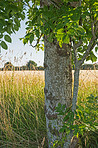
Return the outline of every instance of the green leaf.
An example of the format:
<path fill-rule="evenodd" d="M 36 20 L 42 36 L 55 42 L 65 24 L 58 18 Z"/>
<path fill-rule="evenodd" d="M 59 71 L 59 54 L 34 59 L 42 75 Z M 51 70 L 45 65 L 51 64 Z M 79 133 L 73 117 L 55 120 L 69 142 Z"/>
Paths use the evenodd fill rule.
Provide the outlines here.
<path fill-rule="evenodd" d="M 43 34 L 45 34 L 45 30 L 43 29 L 46 29 L 42 26 L 40 26 L 40 29 Z"/>
<path fill-rule="evenodd" d="M 98 47 L 95 47 L 95 52 L 97 52 L 98 51 Z"/>
<path fill-rule="evenodd" d="M 0 44 L 3 49 L 7 50 L 8 48 L 7 44 L 3 41 L 2 40 L 1 44 Z"/>
<path fill-rule="evenodd" d="M 60 133 L 64 133 L 66 130 L 68 128 L 63 126 L 59 131 Z"/>
<path fill-rule="evenodd" d="M 35 30 L 36 37 L 39 38 L 39 33 L 40 35 L 39 31 L 40 30 Z"/>
<path fill-rule="evenodd" d="M 70 28 L 67 33 L 68 33 L 68 35 L 72 36 L 76 36 L 77 35 L 75 29 L 74 28 Z"/>
<path fill-rule="evenodd" d="M 11 26 L 7 26 L 9 27 L 6 27 L 7 33 L 10 34 L 12 33 L 11 28 L 12 30 Z"/>
<path fill-rule="evenodd" d="M 20 19 L 19 21 L 16 17 L 14 20 L 14 21 L 17 26 L 20 27 Z"/>
<path fill-rule="evenodd" d="M 5 35 L 4 37 L 5 41 L 9 42 L 10 44 L 12 42 L 11 37 L 9 35 Z"/>
<path fill-rule="evenodd" d="M 19 27 L 15 24 L 13 28 L 14 28 L 14 30 L 18 31 L 19 29 Z"/>
<path fill-rule="evenodd" d="M 26 45 L 24 44 L 28 43 L 28 39 L 26 38 L 23 39 L 23 44 Z"/>
<path fill-rule="evenodd" d="M 48 40 L 50 43 L 53 42 L 53 33 L 50 33 L 48 39 Z"/>
<path fill-rule="evenodd" d="M 68 44 L 70 42 L 70 38 L 68 34 L 66 35 L 64 35 L 63 40 L 64 43 Z"/>
<path fill-rule="evenodd" d="M 64 25 L 60 22 L 56 27 L 56 31 L 62 28 L 63 26 Z"/>
<path fill-rule="evenodd" d="M 3 36 L 3 34 L 0 34 L 0 38 L 4 37 Z"/>
<path fill-rule="evenodd" d="M 79 26 L 78 30 L 77 28 L 77 33 L 81 35 L 84 35 L 85 33 L 85 29 L 83 27 Z"/>
<path fill-rule="evenodd" d="M 5 26 L 5 24 L 6 24 L 4 19 L 0 19 L 0 26 Z"/>
<path fill-rule="evenodd" d="M 71 19 L 74 21 L 78 21 L 80 18 L 80 16 L 77 12 L 76 14 L 71 16 Z"/>
<path fill-rule="evenodd" d="M 87 60 L 91 60 L 92 62 L 96 62 L 97 60 L 97 58 L 91 50 L 90 55 L 85 59 Z"/>
<path fill-rule="evenodd" d="M 66 115 L 63 120 L 63 121 L 67 121 L 69 119 L 69 115 Z"/>
<path fill-rule="evenodd" d="M 30 44 L 33 42 L 34 38 L 34 34 L 31 34 L 30 39 Z"/>
<path fill-rule="evenodd" d="M 79 119 L 79 116 L 77 114 L 76 119 Z"/>

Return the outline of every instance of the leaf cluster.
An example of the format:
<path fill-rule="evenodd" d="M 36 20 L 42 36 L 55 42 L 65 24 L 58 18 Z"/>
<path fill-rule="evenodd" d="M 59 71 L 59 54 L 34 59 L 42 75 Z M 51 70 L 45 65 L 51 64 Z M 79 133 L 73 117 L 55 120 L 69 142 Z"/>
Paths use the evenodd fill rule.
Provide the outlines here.
<path fill-rule="evenodd" d="M 66 136 L 71 132 L 69 131 L 73 131 L 73 135 L 78 137 L 80 135 L 86 135 L 84 134 L 90 131 L 96 131 L 98 128 L 98 110 L 97 112 L 98 108 L 98 96 L 96 96 L 96 97 L 91 94 L 90 96 L 86 98 L 86 101 L 82 102 L 79 103 L 75 112 L 75 113 L 72 112 L 71 107 L 70 107 L 65 110 L 64 105 L 63 108 L 61 104 L 58 105 L 57 109 L 56 107 L 56 111 L 58 112 L 58 115 L 62 115 L 64 116 L 63 121 L 63 125 L 59 131 L 59 132 L 63 133 L 67 133 L 66 134 L 64 138 L 66 138 Z"/>
<path fill-rule="evenodd" d="M 24 20 L 25 16 L 23 5 L 23 1 L 19 2 L 19 3 L 12 0 L 2 0 L 4 1 L 0 1 L 0 44 L 2 48 L 7 49 L 8 47 L 6 43 L 6 41 L 10 43 L 12 42 L 10 35 L 13 33 L 14 33 L 19 30 L 20 26 L 20 21 L 23 20 Z"/>
<path fill-rule="evenodd" d="M 25 9 L 27 9 L 27 19 L 26 26 L 27 24 L 26 31 L 27 29 L 26 34 L 24 38 L 20 38 L 22 39 L 24 44 L 28 43 L 33 47 L 37 47 L 38 50 L 41 49 L 43 50 L 44 46 L 43 45 L 43 37 L 47 35 L 47 40 L 52 43 L 55 39 L 59 42 L 59 46 L 62 47 L 62 43 L 70 45 L 72 49 L 72 54 L 74 58 L 73 47 L 73 43 L 78 44 L 80 40 L 82 41 L 81 45 L 76 49 L 77 51 L 77 56 L 78 60 L 80 60 L 87 49 L 89 43 L 93 36 L 94 36 L 96 41 L 98 38 L 98 26 L 97 28 L 98 22 L 98 12 L 97 14 L 98 8 L 98 2 L 95 1 L 97 0 L 82 0 L 81 5 L 79 5 L 78 0 L 70 0 L 70 3 L 68 3 L 68 0 L 62 0 L 58 8 L 54 5 L 51 2 L 50 5 L 44 5 L 43 7 L 39 7 L 40 1 L 38 0 L 23 0 L 19 1 L 7 0 L 3 0 L 5 1 L 0 1 L 0 43 L 2 48 L 7 49 L 7 45 L 5 41 L 9 41 L 10 39 L 5 40 L 4 36 L 6 35 L 10 36 L 14 31 L 14 33 L 19 30 L 20 25 L 20 21 L 24 19 L 26 16 L 24 12 Z M 97 60 L 95 56 L 91 51 L 89 55 L 86 59 L 87 60 L 92 60 L 93 62 Z M 73 6 L 72 3 L 76 3 L 76 6 Z M 97 49 L 96 47 L 96 53 L 97 51 L 98 47 Z"/>
<path fill-rule="evenodd" d="M 81 4 L 81 6 L 74 7 L 74 8 L 69 5 L 68 6 L 68 1 L 63 1 L 63 5 L 61 6 L 57 9 L 54 5 L 44 6 L 42 7 L 44 8 L 36 7 L 32 6 L 28 11 L 28 20 L 26 24 L 27 26 L 27 33 L 23 40 L 24 44 L 28 43 L 28 40 L 30 44 L 34 44 L 35 39 L 37 40 L 38 46 L 39 48 L 41 45 L 41 43 L 39 43 L 40 39 L 43 40 L 41 37 L 42 33 L 44 37 L 44 35 L 46 35 L 49 42 L 53 42 L 55 38 L 59 43 L 59 45 L 61 48 L 63 43 L 67 44 L 71 44 L 71 45 L 73 49 L 73 41 L 76 45 L 80 40 L 81 38 L 82 43 L 77 49 L 77 56 L 79 60 L 82 58 L 88 46 L 89 41 L 90 41 L 93 36 L 92 31 L 92 25 L 90 24 L 93 24 L 93 30 L 94 30 L 98 22 L 97 21 L 98 15 L 97 10 L 98 12 L 98 3 L 94 0 L 87 0 L 87 2 L 86 2 L 83 0 Z M 86 60 L 92 60 L 93 62 L 97 60 L 96 59 L 95 55 L 91 52 L 90 53 Z M 95 34 L 98 39 L 98 30 L 96 30 Z M 96 51 L 97 53 L 97 49 L 96 47 Z"/>

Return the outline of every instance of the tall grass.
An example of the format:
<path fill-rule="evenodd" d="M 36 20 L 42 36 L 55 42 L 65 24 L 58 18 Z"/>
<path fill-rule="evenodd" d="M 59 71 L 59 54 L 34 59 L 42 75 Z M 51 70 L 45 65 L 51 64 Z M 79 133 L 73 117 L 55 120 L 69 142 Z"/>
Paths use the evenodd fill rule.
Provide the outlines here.
<path fill-rule="evenodd" d="M 11 148 L 16 148 L 20 147 L 20 148 L 24 147 L 29 148 L 36 148 L 41 147 L 41 143 L 45 141 L 46 133 L 45 121 L 44 108 L 44 94 L 43 90 L 44 86 L 44 81 L 42 77 L 37 75 L 33 75 L 29 73 L 29 75 L 26 75 L 22 73 L 19 74 L 14 72 L 13 73 L 8 75 L 6 71 L 3 75 L 0 75 L 0 87 L 1 85 L 0 94 L 0 142 L 1 148 L 5 148 L 6 147 Z"/>
<path fill-rule="evenodd" d="M 1 72 L 0 75 L 0 148 L 47 148 L 47 144 L 46 127 L 44 111 L 44 80 L 43 75 L 37 74 L 33 74 L 33 72 L 29 72 L 27 75 L 25 72 Z M 80 79 L 79 93 L 78 98 L 78 104 L 80 100 L 84 101 L 87 96 L 91 94 L 96 95 L 97 95 L 98 83 L 97 85 L 96 76 L 94 80 L 94 78 L 89 80 L 89 79 L 85 81 L 82 79 Z"/>

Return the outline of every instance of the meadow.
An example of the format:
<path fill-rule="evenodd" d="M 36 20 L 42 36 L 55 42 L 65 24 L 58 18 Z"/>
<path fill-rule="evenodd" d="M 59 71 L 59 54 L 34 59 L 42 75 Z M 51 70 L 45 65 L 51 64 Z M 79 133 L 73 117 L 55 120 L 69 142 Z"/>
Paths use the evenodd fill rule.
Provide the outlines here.
<path fill-rule="evenodd" d="M 44 72 L 42 71 L 17 71 L 3 71 L 1 72 L 0 73 L 0 148 L 47 148 L 47 140 L 46 127 L 44 109 L 44 88 L 45 84 L 44 79 Z M 81 101 L 84 102 L 89 95 L 92 94 L 95 96 L 98 96 L 98 71 L 96 70 L 85 70 L 80 72 L 80 82 L 79 86 L 78 103 Z M 95 133 L 92 133 L 93 137 L 95 138 L 94 141 L 96 143 L 96 135 L 93 135 Z M 91 148 L 94 148 L 92 145 Z M 88 148 L 90 148 L 89 145 Z M 85 137 L 84 140 L 85 142 Z"/>

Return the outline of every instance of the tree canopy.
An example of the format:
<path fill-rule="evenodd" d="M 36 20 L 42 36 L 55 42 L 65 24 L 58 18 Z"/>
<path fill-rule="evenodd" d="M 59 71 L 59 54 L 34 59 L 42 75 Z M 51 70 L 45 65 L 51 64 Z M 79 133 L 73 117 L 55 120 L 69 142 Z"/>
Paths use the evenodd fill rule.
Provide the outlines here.
<path fill-rule="evenodd" d="M 14 33 L 19 30 L 21 19 L 22 21 L 25 17 L 25 14 L 23 10 L 24 9 L 23 7 L 23 3 L 18 2 L 11 0 L 3 0 L 5 1 L 0 0 L 0 44 L 2 48 L 6 49 L 8 48 L 6 42 L 6 41 L 10 43 L 12 42 L 12 40 L 10 36 L 13 32 Z"/>
<path fill-rule="evenodd" d="M 5 0 L 4 1 L 0 1 L 0 44 L 2 48 L 6 49 L 8 48 L 6 42 L 13 42 L 10 36 L 14 31 L 14 33 L 19 30 L 21 20 L 25 18 L 27 13 L 28 22 L 27 20 L 26 25 L 27 25 L 26 30 L 26 34 L 24 38 L 21 39 L 23 39 L 23 43 L 25 44 L 29 42 L 30 46 L 37 47 L 37 49 L 43 49 L 42 41 L 41 43 L 40 40 L 43 40 L 43 36 L 46 35 L 48 36 L 48 41 L 52 43 L 55 39 L 59 42 L 59 46 L 62 47 L 65 42 L 67 45 L 72 47 L 72 58 L 74 62 L 77 60 L 81 61 L 81 65 L 85 59 L 86 57 L 86 60 L 92 60 L 94 63 L 97 59 L 92 50 L 96 44 L 98 44 L 97 40 L 98 36 L 98 2 L 95 1 L 97 0 L 73 0 L 75 1 L 71 0 L 70 1 L 69 3 L 68 0 L 60 0 L 58 5 L 57 1 L 49 0 L 48 5 L 43 7 L 38 7 L 41 1 L 37 0 Z M 33 46 L 33 41 L 36 40 L 36 45 Z M 95 47 L 95 51 L 97 52 L 98 47 Z"/>
<path fill-rule="evenodd" d="M 36 66 L 37 68 L 37 63 L 33 61 L 29 60 L 29 62 L 25 65 L 27 66 L 29 70 L 34 69 Z"/>

